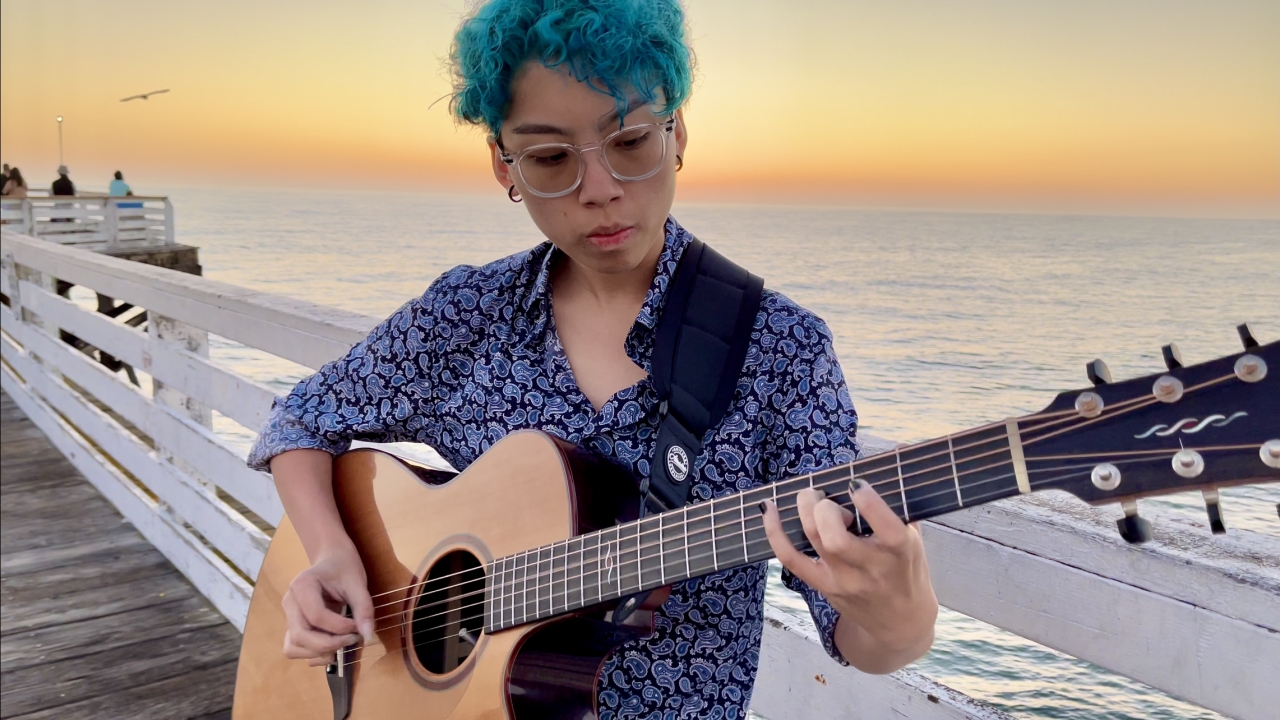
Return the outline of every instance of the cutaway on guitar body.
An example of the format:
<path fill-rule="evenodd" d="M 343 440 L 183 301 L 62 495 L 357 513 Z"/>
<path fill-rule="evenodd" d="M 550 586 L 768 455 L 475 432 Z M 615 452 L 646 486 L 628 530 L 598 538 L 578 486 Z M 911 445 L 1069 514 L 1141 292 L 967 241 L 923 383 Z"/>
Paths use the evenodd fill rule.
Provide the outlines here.
<path fill-rule="evenodd" d="M 346 527 L 364 561 L 374 603 L 379 643 L 350 653 L 342 670 L 351 680 L 350 719 L 406 716 L 431 719 L 490 718 L 595 717 L 595 681 L 602 662 L 618 644 L 651 632 L 651 613 L 667 595 L 656 591 L 621 625 L 610 621 L 613 602 L 492 632 L 495 623 L 486 594 L 486 574 L 493 561 L 637 517 L 638 487 L 629 473 L 596 456 L 546 434 L 527 430 L 506 437 L 453 480 L 438 485 L 390 455 L 374 450 L 354 450 L 335 460 L 335 496 Z M 295 576 L 311 564 L 287 517 L 279 525 L 261 570 L 248 615 L 237 678 L 234 718 L 334 718 L 335 710 L 324 668 L 283 658 L 281 650 L 287 624 L 280 601 Z"/>

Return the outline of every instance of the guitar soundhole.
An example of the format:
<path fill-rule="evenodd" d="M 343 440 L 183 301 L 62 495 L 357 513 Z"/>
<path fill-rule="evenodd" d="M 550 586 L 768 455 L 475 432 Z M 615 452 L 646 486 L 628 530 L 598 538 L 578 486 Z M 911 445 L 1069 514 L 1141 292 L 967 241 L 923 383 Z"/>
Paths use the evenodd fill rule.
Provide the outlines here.
<path fill-rule="evenodd" d="M 481 562 L 467 551 L 455 550 L 442 557 L 431 567 L 414 608 L 411 626 L 412 647 L 423 668 L 432 674 L 445 674 L 455 669 L 467 659 L 473 651 L 482 633 L 485 580 Z"/>

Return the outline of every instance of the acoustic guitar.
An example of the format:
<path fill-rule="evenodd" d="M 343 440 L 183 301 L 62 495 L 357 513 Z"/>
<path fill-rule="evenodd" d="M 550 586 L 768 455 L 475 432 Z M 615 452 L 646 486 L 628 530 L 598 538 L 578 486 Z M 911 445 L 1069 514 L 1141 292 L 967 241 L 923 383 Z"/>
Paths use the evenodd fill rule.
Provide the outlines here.
<path fill-rule="evenodd" d="M 344 523 L 365 564 L 377 620 L 377 644 L 344 648 L 327 668 L 284 659 L 281 646 L 286 624 L 280 601 L 295 576 L 310 564 L 287 518 L 281 521 L 261 569 L 245 626 L 234 704 L 234 718 L 595 718 L 596 678 L 605 659 L 618 644 L 652 631 L 651 618 L 674 582 L 772 558 L 757 505 L 765 498 L 776 502 L 791 540 L 801 549 L 809 546 L 798 519 L 794 496 L 803 488 L 816 488 L 853 510 L 847 487 L 854 477 L 869 482 L 904 521 L 912 522 L 1022 494 L 1060 489 L 1092 504 L 1120 502 L 1125 515 L 1117 524 L 1124 539 L 1139 543 L 1150 537 L 1150 524 L 1137 513 L 1137 499 L 1186 490 L 1203 490 L 1213 532 L 1224 532 L 1216 488 L 1237 484 L 1280 481 L 1280 341 L 1260 346 L 1242 325 L 1245 352 L 1184 368 L 1175 346 L 1164 348 L 1167 372 L 1115 383 L 1100 360 L 1088 365 L 1092 387 L 1062 393 L 1044 410 L 857 460 L 851 463 L 639 519 L 637 482 L 606 461 L 545 433 L 521 430 L 498 442 L 457 478 L 448 479 L 375 450 L 354 450 L 335 459 L 335 493 Z M 869 531 L 856 512 L 851 531 Z"/>

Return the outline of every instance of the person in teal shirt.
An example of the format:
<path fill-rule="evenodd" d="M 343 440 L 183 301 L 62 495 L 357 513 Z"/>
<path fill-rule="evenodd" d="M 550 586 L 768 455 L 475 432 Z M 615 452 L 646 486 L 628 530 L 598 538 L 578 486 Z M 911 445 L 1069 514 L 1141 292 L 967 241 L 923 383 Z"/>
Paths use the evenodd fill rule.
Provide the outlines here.
<path fill-rule="evenodd" d="M 131 190 L 127 183 L 124 182 L 122 172 L 116 170 L 114 177 L 109 186 L 108 194 L 113 197 L 131 195 Z"/>

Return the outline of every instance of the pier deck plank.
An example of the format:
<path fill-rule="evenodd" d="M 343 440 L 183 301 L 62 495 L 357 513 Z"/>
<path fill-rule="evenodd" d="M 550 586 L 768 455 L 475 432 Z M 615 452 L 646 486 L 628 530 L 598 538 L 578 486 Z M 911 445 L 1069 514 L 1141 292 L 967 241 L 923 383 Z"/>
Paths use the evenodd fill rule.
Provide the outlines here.
<path fill-rule="evenodd" d="M 0 646 L 0 718 L 229 718 L 240 634 L 69 464 L 5 393 L 0 393 Z"/>

